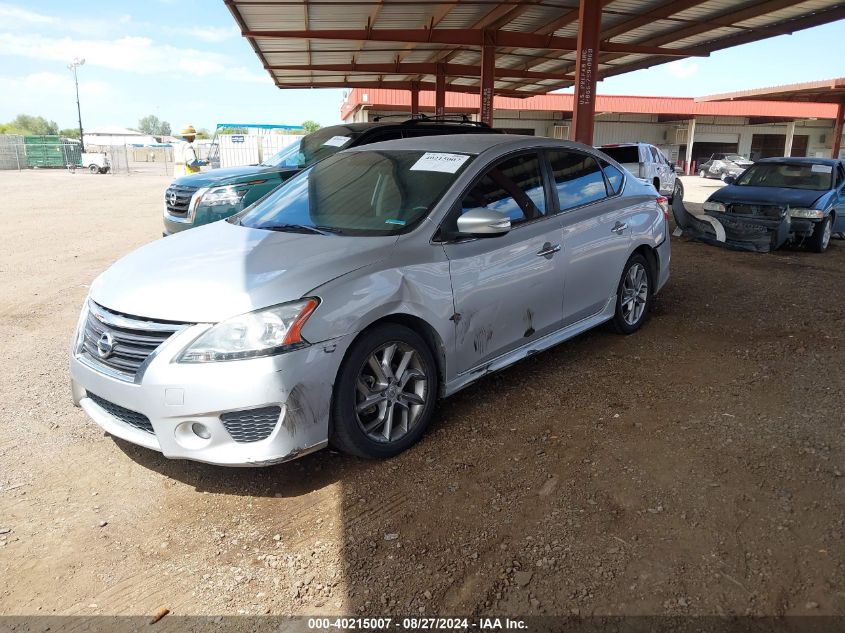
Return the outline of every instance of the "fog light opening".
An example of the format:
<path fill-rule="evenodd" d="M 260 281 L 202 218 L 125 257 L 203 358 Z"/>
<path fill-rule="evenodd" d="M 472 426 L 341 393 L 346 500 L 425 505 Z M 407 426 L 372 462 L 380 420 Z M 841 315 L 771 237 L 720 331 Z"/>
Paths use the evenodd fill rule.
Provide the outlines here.
<path fill-rule="evenodd" d="M 208 427 L 201 423 L 196 422 L 191 425 L 191 429 L 194 434 L 200 438 L 206 440 L 211 437 L 211 433 Z"/>

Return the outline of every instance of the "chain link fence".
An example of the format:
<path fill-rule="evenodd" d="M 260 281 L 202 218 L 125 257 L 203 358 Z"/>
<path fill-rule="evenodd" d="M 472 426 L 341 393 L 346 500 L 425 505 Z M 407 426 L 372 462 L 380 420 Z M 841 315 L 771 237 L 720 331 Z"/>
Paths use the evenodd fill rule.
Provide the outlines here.
<path fill-rule="evenodd" d="M 173 176 L 173 148 L 169 146 L 147 146 L 141 147 L 122 145 L 90 145 L 85 147 L 85 155 L 80 152 L 80 143 L 71 141 L 39 143 L 30 138 L 16 135 L 0 135 L 0 170 L 53 169 L 65 169 L 69 171 L 88 170 L 97 173 L 124 175 L 135 173 L 159 174 Z"/>

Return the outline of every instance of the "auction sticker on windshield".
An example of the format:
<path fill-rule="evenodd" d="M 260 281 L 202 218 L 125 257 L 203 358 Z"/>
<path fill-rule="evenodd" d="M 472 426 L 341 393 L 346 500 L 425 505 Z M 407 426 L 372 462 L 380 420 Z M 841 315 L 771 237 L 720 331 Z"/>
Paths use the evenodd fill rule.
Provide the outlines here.
<path fill-rule="evenodd" d="M 328 146 L 340 147 L 346 144 L 351 139 L 347 136 L 333 136 L 325 142 L 324 141 L 323 145 Z"/>
<path fill-rule="evenodd" d="M 470 156 L 460 154 L 427 152 L 409 169 L 417 171 L 429 171 L 449 173 L 455 173 Z"/>
<path fill-rule="evenodd" d="M 811 172 L 817 173 L 830 174 L 832 171 L 832 166 L 828 165 L 818 164 L 813 164 L 811 168 Z"/>

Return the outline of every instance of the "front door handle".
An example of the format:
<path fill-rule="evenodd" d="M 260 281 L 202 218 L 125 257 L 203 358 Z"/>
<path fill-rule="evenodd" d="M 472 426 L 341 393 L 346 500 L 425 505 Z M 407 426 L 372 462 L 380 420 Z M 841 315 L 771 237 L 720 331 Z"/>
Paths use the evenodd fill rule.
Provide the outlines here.
<path fill-rule="evenodd" d="M 551 259 L 555 253 L 561 250 L 560 244 L 553 245 L 549 242 L 546 242 L 543 246 L 541 250 L 537 252 L 537 256 L 541 256 L 547 259 Z"/>
<path fill-rule="evenodd" d="M 621 235 L 628 227 L 626 223 L 616 222 L 616 224 L 611 228 L 611 232 Z"/>

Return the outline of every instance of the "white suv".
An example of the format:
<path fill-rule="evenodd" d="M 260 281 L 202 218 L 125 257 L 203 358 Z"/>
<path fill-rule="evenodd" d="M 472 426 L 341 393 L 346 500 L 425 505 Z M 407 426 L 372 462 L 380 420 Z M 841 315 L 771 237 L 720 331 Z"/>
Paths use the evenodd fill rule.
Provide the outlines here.
<path fill-rule="evenodd" d="M 637 177 L 646 182 L 652 184 L 659 193 L 668 197 L 671 204 L 676 195 L 681 201 L 683 197 L 683 185 L 677 177 L 674 167 L 666 156 L 656 147 L 650 144 L 641 142 L 634 143 L 612 144 L 596 147 L 615 160 Z"/>

